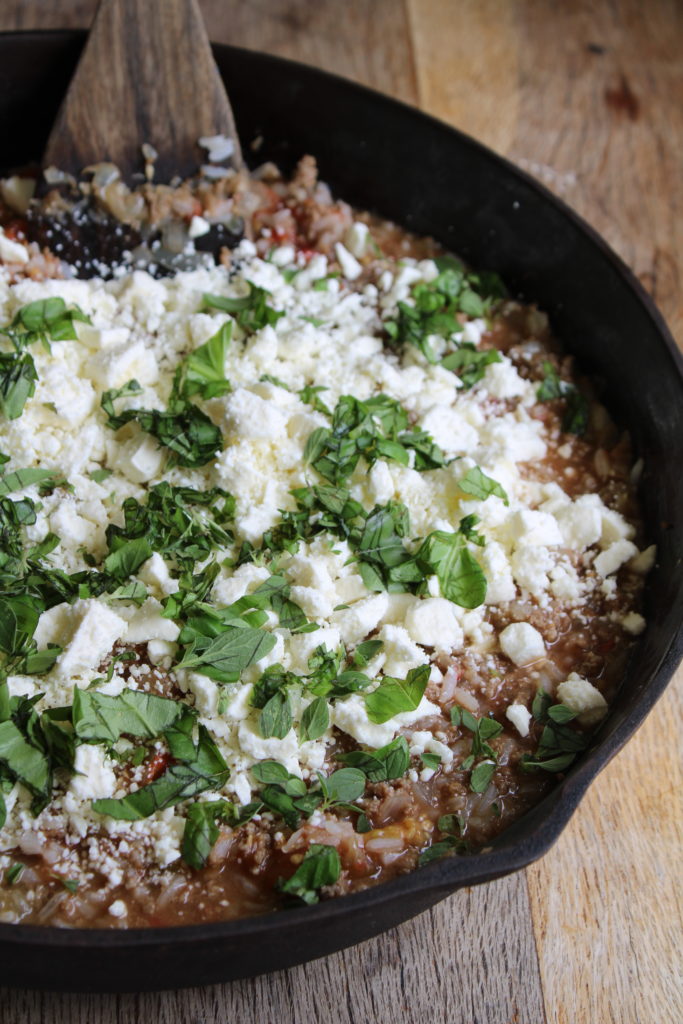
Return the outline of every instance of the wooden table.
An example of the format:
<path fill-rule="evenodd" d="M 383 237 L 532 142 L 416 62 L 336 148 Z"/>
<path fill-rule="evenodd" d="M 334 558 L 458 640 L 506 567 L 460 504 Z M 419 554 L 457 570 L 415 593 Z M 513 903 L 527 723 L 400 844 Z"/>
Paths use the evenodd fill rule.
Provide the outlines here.
<path fill-rule="evenodd" d="M 604 771 L 552 852 L 523 873 L 452 896 L 428 913 L 382 937 L 321 961 L 263 978 L 204 989 L 113 997 L 47 995 L 7 991 L 0 995 L 2 1024 L 215 1024 L 219 1022 L 305 1024 L 313 1022 L 431 1024 L 672 1024 L 683 1019 L 681 877 L 681 751 L 683 673 L 677 678 L 627 749 Z M 683 201 L 680 185 L 683 162 L 683 5 L 676 0 L 578 0 L 562 3 L 539 0 L 201 0 L 211 38 L 299 59 L 353 78 L 419 106 L 479 138 L 535 175 L 595 225 L 650 290 L 679 340 L 683 340 Z M 2 0 L 0 29 L 87 26 L 96 0 Z"/>

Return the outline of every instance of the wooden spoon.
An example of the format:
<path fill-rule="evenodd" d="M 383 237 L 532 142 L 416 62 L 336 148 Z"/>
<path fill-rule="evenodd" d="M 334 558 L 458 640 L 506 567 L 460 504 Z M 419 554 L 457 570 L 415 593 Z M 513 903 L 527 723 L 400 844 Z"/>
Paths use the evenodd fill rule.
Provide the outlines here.
<path fill-rule="evenodd" d="M 77 175 L 87 166 L 107 160 L 117 165 L 124 180 L 143 168 L 141 145 L 148 143 L 159 153 L 155 166 L 155 180 L 168 182 L 176 175 L 187 177 L 196 171 L 201 161 L 197 138 L 221 134 L 234 140 L 233 167 L 241 166 L 241 152 L 231 108 L 212 53 L 197 0 L 101 0 L 86 44 L 45 149 L 43 164 Z"/>

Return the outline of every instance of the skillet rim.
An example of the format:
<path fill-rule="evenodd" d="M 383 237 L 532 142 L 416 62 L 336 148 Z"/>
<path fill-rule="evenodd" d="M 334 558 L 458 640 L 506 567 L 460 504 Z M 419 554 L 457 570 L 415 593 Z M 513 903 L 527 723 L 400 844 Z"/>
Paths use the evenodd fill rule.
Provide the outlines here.
<path fill-rule="evenodd" d="M 114 950 L 141 950 L 162 945 L 195 946 L 206 940 L 253 938 L 313 921 L 330 925 L 360 909 L 378 909 L 400 897 L 420 892 L 436 892 L 433 903 L 467 885 L 480 884 L 524 868 L 545 854 L 558 839 L 593 780 L 629 740 L 662 695 L 683 656 L 683 617 L 651 672 L 649 681 L 610 736 L 600 739 L 600 728 L 587 752 L 545 799 L 510 827 L 484 852 L 470 856 L 445 858 L 377 886 L 310 906 L 240 919 L 191 925 L 121 929 L 60 928 L 53 926 L 0 923 L 0 943 L 26 947 Z M 370 97 L 374 104 L 398 110 L 407 121 L 413 118 L 458 138 L 459 144 L 472 150 L 537 194 L 591 241 L 597 253 L 615 271 L 646 312 L 670 360 L 679 384 L 683 387 L 683 356 L 656 304 L 630 268 L 595 229 L 569 205 L 531 175 L 479 141 L 442 120 L 403 101 L 341 76 L 298 61 L 240 47 L 211 43 L 215 54 L 226 57 L 235 54 L 336 83 L 347 92 Z M 53 29 L 49 30 L 22 30 L 0 33 L 0 47 L 14 38 L 41 40 L 85 41 L 86 30 Z"/>

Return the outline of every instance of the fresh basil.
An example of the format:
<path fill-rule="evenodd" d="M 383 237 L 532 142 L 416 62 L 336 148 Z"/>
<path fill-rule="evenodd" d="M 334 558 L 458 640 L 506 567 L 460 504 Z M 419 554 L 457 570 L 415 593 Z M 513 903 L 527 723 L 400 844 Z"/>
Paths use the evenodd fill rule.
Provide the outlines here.
<path fill-rule="evenodd" d="M 182 659 L 178 664 L 178 668 L 192 668 L 220 682 L 234 682 L 238 680 L 241 672 L 250 665 L 260 660 L 275 646 L 276 637 L 265 631 L 248 627 L 228 627 L 219 635 L 213 638 L 199 637 L 188 646 Z"/>
<path fill-rule="evenodd" d="M 501 498 L 506 506 L 510 504 L 506 491 L 498 482 L 485 474 L 478 466 L 474 466 L 465 473 L 458 482 L 458 486 L 466 493 L 480 500 L 484 500 L 492 495 Z"/>
<path fill-rule="evenodd" d="M 321 888 L 333 885 L 338 879 L 341 873 L 341 861 L 337 850 L 333 847 L 320 844 L 311 844 L 304 856 L 303 860 L 292 876 L 286 880 L 280 879 L 277 886 L 280 892 L 291 898 L 308 905 L 318 902 Z"/>
<path fill-rule="evenodd" d="M 113 744 L 122 736 L 149 739 L 158 737 L 173 725 L 187 710 L 186 706 L 178 701 L 131 689 L 127 689 L 115 696 L 75 688 L 73 702 L 73 724 L 76 735 L 83 741 L 88 742 Z"/>
<path fill-rule="evenodd" d="M 457 349 L 444 357 L 441 361 L 442 366 L 456 373 L 462 384 L 463 390 L 467 390 L 483 379 L 486 367 L 492 364 L 502 362 L 500 352 L 496 349 L 489 349 L 479 350 L 471 343 L 463 342 Z"/>
<path fill-rule="evenodd" d="M 52 783 L 52 775 L 49 761 L 45 753 L 27 740 L 15 722 L 11 720 L 0 722 L 0 762 L 11 775 L 25 785 L 35 797 L 47 800 L 51 791 Z"/>
<path fill-rule="evenodd" d="M 329 726 L 329 710 L 327 700 L 321 696 L 315 698 L 304 710 L 302 714 L 299 735 L 302 742 L 310 741 L 317 739 L 325 733 Z"/>
<path fill-rule="evenodd" d="M 292 727 L 293 721 L 291 707 L 288 695 L 281 690 L 277 690 L 268 700 L 264 706 L 259 716 L 259 730 L 262 737 L 284 739 Z"/>
<path fill-rule="evenodd" d="M 252 333 L 268 325 L 273 325 L 284 315 L 284 311 L 277 311 L 266 303 L 271 294 L 267 290 L 248 282 L 249 291 L 246 296 L 238 297 L 217 296 L 213 294 L 205 293 L 203 297 L 203 309 L 219 309 L 236 316 L 237 322 L 246 333 Z"/>
<path fill-rule="evenodd" d="M 587 400 L 573 383 L 561 379 L 557 371 L 549 361 L 543 363 L 544 378 L 537 390 L 538 401 L 545 402 L 561 399 L 565 400 L 565 411 L 562 422 L 562 430 L 579 435 L 585 434 L 588 424 L 589 410 Z"/>
<path fill-rule="evenodd" d="M 230 382 L 225 378 L 224 368 L 227 351 L 231 340 L 232 326 L 231 322 L 225 322 L 209 340 L 194 350 L 181 364 L 179 392 L 188 399 L 198 395 L 205 400 L 222 396 L 231 390 Z"/>
<path fill-rule="evenodd" d="M 405 680 L 391 677 L 384 677 L 378 688 L 364 697 L 367 715 L 371 721 L 377 724 L 382 724 L 398 714 L 416 710 L 422 699 L 430 676 L 430 665 L 424 665 L 410 670 Z"/>
<path fill-rule="evenodd" d="M 114 412 L 114 403 L 118 398 L 138 393 L 142 390 L 136 381 L 131 381 L 122 388 L 109 390 L 102 395 L 101 404 L 107 416 L 107 426 L 116 431 L 129 422 L 136 422 L 142 430 L 150 434 L 163 446 L 172 452 L 171 462 L 189 468 L 198 468 L 211 461 L 223 445 L 222 434 L 205 413 L 181 396 L 174 387 L 167 411 L 130 409 L 118 414 Z M 176 384 L 181 380 L 177 375 Z"/>
<path fill-rule="evenodd" d="M 370 782 L 381 782 L 402 777 L 408 769 L 410 764 L 410 755 L 408 745 L 405 737 L 399 736 L 384 747 L 371 751 L 355 750 L 340 754 L 337 759 L 362 771 Z"/>
<path fill-rule="evenodd" d="M 220 790 L 228 780 L 230 772 L 215 743 L 204 726 L 199 725 L 199 738 L 196 748 L 189 736 L 180 728 L 174 736 L 170 729 L 167 735 L 172 756 L 176 758 L 181 755 L 186 759 L 184 763 L 174 764 L 161 776 L 148 785 L 121 798 L 106 798 L 93 801 L 92 808 L 98 813 L 120 820 L 134 821 L 146 818 L 157 811 L 172 806 L 208 790 Z"/>
<path fill-rule="evenodd" d="M 196 870 L 204 867 L 219 835 L 220 830 L 217 822 L 232 824 L 236 816 L 234 805 L 224 799 L 215 801 L 197 802 L 191 805 L 188 810 L 182 839 L 181 854 L 183 861 Z"/>

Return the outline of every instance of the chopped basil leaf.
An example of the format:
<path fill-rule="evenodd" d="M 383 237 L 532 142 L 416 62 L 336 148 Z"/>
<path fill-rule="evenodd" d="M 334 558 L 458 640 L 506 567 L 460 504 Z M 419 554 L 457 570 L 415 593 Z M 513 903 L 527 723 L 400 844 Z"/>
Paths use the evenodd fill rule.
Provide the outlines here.
<path fill-rule="evenodd" d="M 462 265 L 454 257 L 443 257 L 436 262 L 440 272 L 432 282 L 418 282 L 412 289 L 412 305 L 399 301 L 397 318 L 385 323 L 390 345 L 397 348 L 410 344 L 418 348 L 429 362 L 436 363 L 437 359 L 430 341 L 431 336 L 438 335 L 448 340 L 463 330 L 457 314 L 462 313 L 474 317 L 483 317 L 490 309 L 493 302 L 506 294 L 497 275 L 489 273 L 467 273 Z"/>
<path fill-rule="evenodd" d="M 131 497 L 123 501 L 124 526 L 109 525 L 106 535 L 111 554 L 105 562 L 106 571 L 115 572 L 121 578 L 125 578 L 121 552 L 139 552 L 135 560 L 140 559 L 132 572 L 154 551 L 166 558 L 171 557 L 183 568 L 191 569 L 197 561 L 203 561 L 213 550 L 228 547 L 232 542 L 232 536 L 225 528 L 234 516 L 235 501 L 227 492 L 219 488 L 212 488 L 204 492 L 163 482 L 150 488 L 144 505 Z"/>
<path fill-rule="evenodd" d="M 196 749 L 190 737 L 185 736 L 185 743 L 179 742 L 183 730 L 177 730 L 175 744 L 171 743 L 172 732 L 167 733 L 172 756 L 178 759 L 178 754 L 193 755 L 183 763 L 175 764 L 168 768 L 164 774 L 148 785 L 119 799 L 106 798 L 93 801 L 92 808 L 97 812 L 121 820 L 134 821 L 146 818 L 155 812 L 174 805 L 208 790 L 220 790 L 228 780 L 230 773 L 221 754 L 204 726 L 200 725 L 198 742 Z"/>
<path fill-rule="evenodd" d="M 282 740 L 291 729 L 293 723 L 291 707 L 288 695 L 281 690 L 277 690 L 268 700 L 261 711 L 259 718 L 259 728 L 262 738 L 274 737 Z"/>
<path fill-rule="evenodd" d="M 362 796 L 366 783 L 366 777 L 362 770 L 354 767 L 345 767 L 334 772 L 325 778 L 318 772 L 318 777 L 324 796 L 324 802 L 326 806 L 335 803 L 350 803 Z"/>
<path fill-rule="evenodd" d="M 25 864 L 18 862 L 14 862 L 7 870 L 5 874 L 5 880 L 7 884 L 11 886 L 19 879 L 25 868 Z"/>
<path fill-rule="evenodd" d="M 544 379 L 537 389 L 537 397 L 539 401 L 546 402 L 558 399 L 565 399 L 565 412 L 562 423 L 562 431 L 583 435 L 587 429 L 589 412 L 587 400 L 573 383 L 561 379 L 552 364 L 547 361 L 543 363 Z"/>
<path fill-rule="evenodd" d="M 75 688 L 73 703 L 73 722 L 75 733 L 82 741 L 98 743 L 114 743 L 123 735 L 131 737 L 150 739 L 160 736 L 186 712 L 185 705 L 175 700 L 129 689 L 115 696 Z"/>
<path fill-rule="evenodd" d="M 49 762 L 44 752 L 28 741 L 13 720 L 0 722 L 0 763 L 9 771 L 10 775 L 22 782 L 37 798 L 48 799 L 51 790 L 52 776 Z"/>
<path fill-rule="evenodd" d="M 220 682 L 235 682 L 245 668 L 264 657 L 275 646 L 276 637 L 270 633 L 249 627 L 227 627 L 221 634 L 213 638 L 199 637 L 190 644 L 178 666 L 182 668 L 192 668 Z"/>
<path fill-rule="evenodd" d="M 436 770 L 441 763 L 441 756 L 435 753 L 426 751 L 420 755 L 422 761 L 426 768 Z"/>
<path fill-rule="evenodd" d="M 131 381 L 122 388 L 105 391 L 100 403 L 107 416 L 107 425 L 114 431 L 133 421 L 172 452 L 172 461 L 178 465 L 191 468 L 198 468 L 210 461 L 223 446 L 222 433 L 201 410 L 179 394 L 175 385 L 166 411 L 130 409 L 116 415 L 113 404 L 118 398 L 138 393 L 142 390 L 136 381 Z M 180 379 L 178 374 L 175 383 L 179 384 Z"/>
<path fill-rule="evenodd" d="M 496 763 L 491 761 L 481 761 L 477 766 L 472 769 L 470 780 L 470 790 L 476 793 L 483 793 L 487 788 L 496 769 Z"/>
<path fill-rule="evenodd" d="M 308 439 L 304 452 L 305 461 L 310 462 L 319 473 L 333 485 L 343 484 L 353 473 L 362 455 L 370 466 L 379 458 L 386 458 L 407 466 L 409 462 L 409 450 L 415 451 L 415 468 L 420 471 L 445 466 L 445 459 L 441 450 L 426 433 L 409 427 L 407 414 L 400 403 L 386 395 L 378 394 L 364 402 L 350 395 L 341 396 L 332 415 L 331 429 L 321 427 L 315 430 Z"/>
<path fill-rule="evenodd" d="M 341 862 L 337 850 L 333 847 L 320 844 L 311 844 L 305 855 L 302 862 L 292 876 L 286 880 L 280 880 L 277 885 L 280 892 L 305 904 L 310 905 L 319 901 L 319 891 L 322 887 L 333 885 L 338 879 L 341 872 Z"/>
<path fill-rule="evenodd" d="M 34 484 L 39 484 L 55 478 L 55 473 L 51 470 L 36 468 L 25 468 L 8 474 L 0 479 L 0 495 L 6 495 L 15 491 L 24 489 Z"/>
<path fill-rule="evenodd" d="M 188 399 L 198 394 L 203 400 L 222 396 L 231 390 L 230 382 L 225 378 L 224 371 L 225 360 L 232 333 L 232 324 L 227 322 L 206 342 L 193 351 L 181 364 L 179 393 Z"/>
<path fill-rule="evenodd" d="M 501 362 L 501 354 L 495 349 L 477 350 L 473 344 L 465 342 L 461 344 L 459 348 L 445 356 L 441 361 L 441 365 L 457 374 L 463 386 L 463 390 L 467 390 L 483 379 L 486 367 L 492 364 Z"/>
<path fill-rule="evenodd" d="M 502 499 L 505 505 L 509 505 L 509 500 L 507 494 L 502 486 L 490 477 L 483 473 L 479 467 L 475 466 L 466 472 L 463 477 L 459 480 L 458 485 L 464 492 L 478 499 L 483 500 L 492 495 L 496 496 Z"/>
<path fill-rule="evenodd" d="M 204 867 L 220 832 L 217 822 L 233 823 L 236 813 L 233 804 L 225 800 L 198 802 L 191 805 L 188 810 L 182 839 L 181 854 L 183 860 L 191 867 L 198 870 Z"/>
<path fill-rule="evenodd" d="M 205 293 L 203 297 L 204 302 L 203 309 L 219 309 L 232 314 L 236 314 L 237 323 L 248 333 L 252 333 L 266 326 L 275 324 L 279 318 L 284 315 L 284 311 L 278 311 L 269 306 L 266 301 L 271 296 L 268 291 L 247 281 L 249 289 L 248 295 L 236 298 L 209 294 Z"/>
<path fill-rule="evenodd" d="M 312 406 L 317 411 L 328 416 L 332 416 L 332 412 L 322 400 L 319 396 L 321 392 L 328 390 L 326 386 L 319 386 L 307 385 L 299 391 L 298 395 L 301 401 Z"/>
<path fill-rule="evenodd" d="M 104 468 L 101 468 L 90 472 L 89 477 L 92 481 L 99 484 L 102 483 L 112 475 L 112 470 Z"/>
<path fill-rule="evenodd" d="M 26 402 L 35 392 L 35 384 L 38 379 L 34 361 L 31 355 L 27 353 L 0 353 L 0 415 L 11 420 L 20 417 Z"/>
<path fill-rule="evenodd" d="M 364 697 L 367 714 L 371 721 L 377 724 L 381 724 L 401 713 L 415 710 L 420 704 L 429 679 L 430 671 L 429 665 L 424 665 L 411 670 L 405 680 L 385 676 L 378 688 Z"/>
<path fill-rule="evenodd" d="M 304 710 L 301 719 L 299 733 L 301 741 L 304 742 L 317 739 L 325 733 L 329 726 L 329 714 L 328 705 L 326 700 L 323 696 L 315 698 Z"/>

